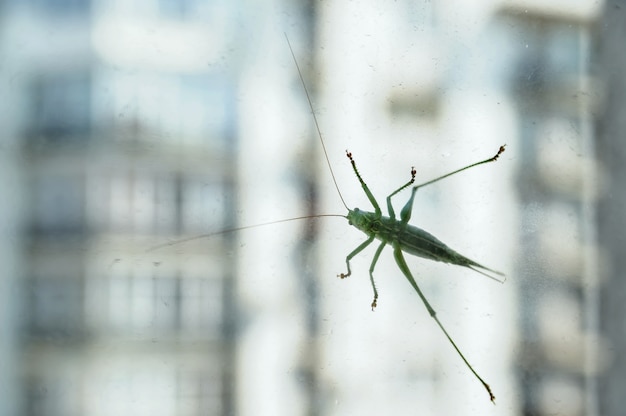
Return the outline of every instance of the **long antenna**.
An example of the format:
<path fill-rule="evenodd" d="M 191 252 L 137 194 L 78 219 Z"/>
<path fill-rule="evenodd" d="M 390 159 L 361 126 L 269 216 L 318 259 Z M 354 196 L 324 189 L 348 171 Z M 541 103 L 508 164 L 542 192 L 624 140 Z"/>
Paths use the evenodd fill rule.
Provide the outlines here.
<path fill-rule="evenodd" d="M 347 218 L 343 215 L 335 214 L 318 214 L 314 215 L 297 217 L 240 227 L 227 229 L 209 233 L 194 236 L 178 240 L 174 240 L 154 246 L 148 249 L 147 252 L 155 251 L 162 248 L 209 237 L 247 229 L 277 224 L 287 222 L 313 218 L 330 217 L 336 217 Z M 329 168 L 334 185 L 345 208 L 349 210 L 343 198 L 341 193 L 331 165 L 329 160 L 328 153 L 326 148 L 315 112 L 313 108 L 312 101 L 297 60 L 290 42 L 286 33 L 284 33 L 288 45 L 299 75 L 300 79 L 308 101 L 326 161 Z"/>
<path fill-rule="evenodd" d="M 334 184 L 342 202 L 347 211 L 349 209 L 344 200 L 341 193 L 331 165 L 329 159 L 327 151 L 322 135 L 321 130 L 319 126 L 318 120 L 314 111 L 311 98 L 303 77 L 297 60 L 287 35 L 284 31 L 285 37 L 298 72 L 299 76 L 309 104 L 316 128 L 327 164 L 329 168 Z"/>
<path fill-rule="evenodd" d="M 335 214 L 319 214 L 315 215 L 295 217 L 286 219 L 278 220 L 257 224 L 240 227 L 226 229 L 214 232 L 194 236 L 182 239 L 169 241 L 149 248 L 146 252 L 151 252 L 162 248 L 196 240 L 207 238 L 213 236 L 254 228 L 294 221 L 306 219 L 326 217 L 334 217 L 347 218 L 343 215 Z"/>

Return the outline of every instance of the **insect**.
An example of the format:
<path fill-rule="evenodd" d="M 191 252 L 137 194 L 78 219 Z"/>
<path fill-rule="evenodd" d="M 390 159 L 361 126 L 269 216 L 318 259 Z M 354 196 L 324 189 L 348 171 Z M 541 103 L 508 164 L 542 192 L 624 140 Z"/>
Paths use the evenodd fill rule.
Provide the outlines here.
<path fill-rule="evenodd" d="M 352 274 L 350 261 L 376 239 L 380 240 L 380 244 L 376 250 L 369 269 L 369 276 L 374 296 L 371 305 L 372 311 L 377 305 L 378 293 L 374 279 L 374 270 L 381 253 L 386 245 L 391 245 L 396 263 L 424 304 L 429 314 L 433 318 L 448 340 L 475 377 L 479 380 L 487 391 L 491 400 L 495 405 L 495 396 L 490 387 L 470 364 L 438 318 L 434 309 L 430 304 L 416 282 L 407 264 L 403 252 L 432 260 L 466 267 L 501 283 L 505 281 L 503 273 L 488 268 L 454 251 L 430 233 L 409 224 L 416 192 L 421 188 L 476 166 L 496 161 L 505 150 L 505 145 L 500 146 L 496 154 L 492 157 L 469 165 L 421 184 L 413 186 L 410 198 L 400 212 L 400 220 L 397 219 L 390 199 L 415 183 L 416 170 L 411 167 L 411 177 L 409 181 L 391 193 L 386 199 L 388 217 L 384 216 L 377 201 L 358 171 L 355 160 L 350 152 L 345 151 L 353 170 L 363 190 L 374 209 L 374 212 L 363 211 L 358 208 L 349 209 L 342 197 L 331 166 L 319 125 L 308 90 L 289 40 L 285 33 L 288 45 L 295 64 L 312 113 L 317 132 L 333 181 L 344 207 L 348 210 L 347 218 L 349 223 L 367 235 L 367 240 L 350 252 L 346 258 L 347 272 L 337 275 L 344 280 Z"/>
<path fill-rule="evenodd" d="M 346 256 L 347 272 L 338 274 L 342 280 L 352 275 L 350 261 L 367 247 L 376 239 L 380 240 L 380 244 L 376 250 L 369 269 L 370 281 L 373 291 L 372 311 L 377 306 L 378 294 L 374 278 L 374 269 L 385 246 L 390 244 L 397 265 L 421 299 L 429 314 L 435 321 L 455 350 L 472 373 L 482 384 L 487 391 L 491 400 L 495 405 L 495 397 L 490 387 L 470 364 L 438 318 L 435 311 L 417 284 L 404 258 L 405 253 L 432 260 L 466 267 L 501 283 L 505 281 L 504 274 L 486 267 L 454 251 L 430 233 L 409 224 L 415 196 L 418 189 L 437 182 L 443 179 L 477 166 L 496 161 L 505 149 L 505 145 L 501 146 L 493 157 L 472 164 L 418 185 L 414 185 L 416 170 L 411 167 L 410 180 L 391 193 L 386 199 L 388 216 L 383 216 L 379 205 L 362 177 L 350 152 L 345 151 L 354 172 L 363 190 L 374 209 L 374 212 L 364 211 L 357 208 L 349 209 L 342 196 L 331 165 L 321 131 L 305 81 L 287 35 L 285 34 L 286 39 L 308 102 L 316 129 L 334 185 L 344 206 L 348 210 L 348 215 L 326 214 L 297 217 L 219 231 L 214 233 L 200 235 L 182 240 L 173 241 L 152 247 L 150 251 L 163 247 L 212 236 L 246 229 L 315 217 L 339 217 L 346 218 L 350 224 L 366 234 L 368 238 Z M 400 218 L 397 219 L 391 201 L 392 197 L 412 186 L 411 196 L 400 212 Z"/>

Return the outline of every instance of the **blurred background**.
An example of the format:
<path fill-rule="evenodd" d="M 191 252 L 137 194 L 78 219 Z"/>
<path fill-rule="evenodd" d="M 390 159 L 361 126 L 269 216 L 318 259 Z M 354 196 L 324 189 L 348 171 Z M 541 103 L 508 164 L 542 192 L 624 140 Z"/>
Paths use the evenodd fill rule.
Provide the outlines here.
<path fill-rule="evenodd" d="M 625 5 L 622 1 L 402 1 L 0 0 L 0 264 L 0 415 L 447 415 L 619 415 L 626 386 L 626 292 L 624 244 L 626 94 Z M 218 234 L 174 244 L 181 239 L 288 218 L 347 212 L 328 168 L 330 163 L 347 206 L 373 211 L 344 154 L 348 148 L 384 212 L 386 196 L 407 181 L 414 165 L 419 183 L 491 156 L 505 143 L 506 151 L 496 163 L 478 167 L 417 191 L 411 223 L 430 232 L 467 257 L 508 275 L 502 285 L 470 270 L 407 256 L 411 271 L 453 339 L 496 396 L 496 407 L 452 348 L 398 268 L 388 247 L 373 271 L 381 297 L 374 313 L 368 272 L 377 243 L 354 258 L 350 278 L 342 280 L 346 256 L 367 238 L 341 218 L 313 218 Z M 310 109 L 285 37 L 289 38 L 314 104 Z M 328 152 L 326 163 L 311 112 L 316 113 Z M 393 198 L 397 213 L 411 194 L 406 191 Z"/>

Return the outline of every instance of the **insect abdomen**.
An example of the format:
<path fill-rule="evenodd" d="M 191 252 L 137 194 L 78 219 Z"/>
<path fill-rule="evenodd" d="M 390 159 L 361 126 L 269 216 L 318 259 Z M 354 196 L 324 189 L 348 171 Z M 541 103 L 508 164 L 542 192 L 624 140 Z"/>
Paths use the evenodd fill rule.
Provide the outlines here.
<path fill-rule="evenodd" d="M 375 213 L 363 211 L 356 209 L 351 211 L 348 216 L 351 224 L 368 235 L 373 235 L 379 240 L 391 244 L 396 243 L 400 245 L 401 250 L 410 254 L 431 260 L 463 266 L 474 266 L 483 267 L 453 250 L 446 245 L 433 235 L 419 228 L 385 216 L 379 216 Z"/>
<path fill-rule="evenodd" d="M 381 226 L 375 236 L 380 240 L 388 242 L 397 241 L 402 250 L 413 255 L 432 260 L 437 261 L 465 266 L 474 263 L 450 248 L 436 237 L 424 230 L 408 224 L 403 224 L 397 220 L 393 220 L 387 217 L 380 217 L 380 224 Z"/>

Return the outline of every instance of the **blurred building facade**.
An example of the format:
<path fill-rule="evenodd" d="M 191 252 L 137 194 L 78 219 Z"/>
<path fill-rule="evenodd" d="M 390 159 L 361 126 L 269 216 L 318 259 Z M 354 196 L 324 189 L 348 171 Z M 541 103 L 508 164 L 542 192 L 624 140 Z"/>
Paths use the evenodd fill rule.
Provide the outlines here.
<path fill-rule="evenodd" d="M 276 262 L 287 267 L 263 276 L 267 292 L 247 284 L 261 261 L 271 262 L 262 251 L 255 261 L 239 253 L 250 243 L 229 232 L 183 246 L 167 246 L 168 242 L 249 224 L 238 216 L 258 209 L 269 192 L 263 186 L 293 172 L 292 164 L 304 164 L 285 200 L 299 194 L 306 204 L 292 206 L 292 213 L 319 214 L 317 169 L 302 161 L 321 152 L 304 148 L 299 157 L 284 149 L 303 137 L 292 134 L 274 148 L 270 140 L 283 134 L 286 115 L 280 111 L 275 132 L 249 126 L 272 124 L 265 113 L 252 114 L 247 105 L 250 84 L 267 83 L 261 108 L 284 108 L 280 83 L 286 79 L 298 87 L 296 72 L 288 58 L 258 65 L 265 53 L 289 58 L 281 33 L 286 25 L 297 52 L 313 56 L 305 73 L 310 89 L 317 92 L 316 74 L 334 74 L 347 63 L 333 58 L 345 45 L 337 38 L 359 18 L 380 19 L 381 6 L 359 7 L 357 13 L 315 2 L 236 6 L 223 2 L 149 0 L 129 2 L 39 0 L 2 2 L 2 57 L 0 73 L 4 87 L 2 169 L 8 197 L 1 212 L 7 224 L 2 243 L 7 275 L 0 287 L 3 313 L 1 360 L 3 364 L 0 413 L 27 415 L 101 415 L 118 414 L 183 415 L 224 414 L 336 414 L 360 408 L 362 396 L 347 374 L 325 366 L 323 359 L 332 355 L 322 312 L 342 308 L 321 296 L 328 273 L 317 270 L 328 252 L 315 253 L 316 223 L 298 229 L 294 250 L 267 236 L 258 243 L 273 252 L 288 252 Z M 422 60 L 436 63 L 447 52 L 459 69 L 440 77 L 422 73 L 406 76 L 420 87 L 398 93 L 398 85 L 372 86 L 373 101 L 379 98 L 381 118 L 396 120 L 406 117 L 427 124 L 433 137 L 447 132 L 444 108 L 461 82 L 476 100 L 482 88 L 498 92 L 515 115 L 513 139 L 495 137 L 515 154 L 513 191 L 516 207 L 508 286 L 512 311 L 497 329 L 509 331 L 510 359 L 493 368 L 510 387 L 510 414 L 602 415 L 597 383 L 602 372 L 599 261 L 594 245 L 596 238 L 593 113 L 602 97 L 593 74 L 594 31 L 600 7 L 592 2 L 540 5 L 536 2 L 503 2 L 490 9 L 471 43 L 450 37 L 446 7 L 404 1 L 391 19 L 408 34 L 405 43 L 436 41 L 444 50 L 425 49 Z M 266 353 L 267 332 L 285 336 L 297 351 Z M 419 367 L 415 378 L 432 392 L 433 367 Z M 280 305 L 290 302 L 288 312 L 270 310 L 269 318 L 258 318 L 263 308 L 254 303 Z M 286 276 L 297 276 L 301 292 L 296 297 L 281 285 Z M 319 91 L 322 111 L 333 112 L 336 101 Z M 310 147 L 318 146 L 308 113 L 306 118 L 292 117 L 309 125 Z M 247 33 L 274 42 L 261 51 Z M 338 77 L 328 81 L 331 90 L 340 90 L 349 80 Z M 450 404 L 431 399 L 429 410 L 436 414 Z M 415 405 L 410 384 L 405 403 L 392 403 L 402 409 Z M 281 386 L 285 397 L 266 395 L 270 386 Z M 274 375 L 267 373 L 280 357 L 286 361 Z M 279 328 L 290 320 L 298 323 L 294 333 Z M 485 72 L 463 72 L 478 61 Z M 434 293 L 445 289 L 436 283 L 426 283 Z M 389 37 L 387 51 L 402 42 Z M 272 167 L 252 167 L 262 158 Z M 399 164 L 412 165 L 407 151 Z M 355 366 L 369 367 L 369 356 Z"/>
<path fill-rule="evenodd" d="M 209 66 L 222 35 L 214 11 L 221 5 L 190 1 L 168 2 L 28 1 L 2 4 L 5 98 L 13 103 L 5 120 L 21 188 L 21 268 L 7 293 L 20 294 L 12 303 L 17 333 L 15 337 L 13 394 L 3 397 L 1 414 L 47 415 L 126 414 L 230 414 L 233 406 L 233 301 L 234 258 L 228 255 L 233 240 L 226 235 L 209 240 L 209 250 L 146 255 L 146 250 L 163 240 L 233 226 L 237 125 L 234 97 L 235 81 L 223 68 Z"/>

